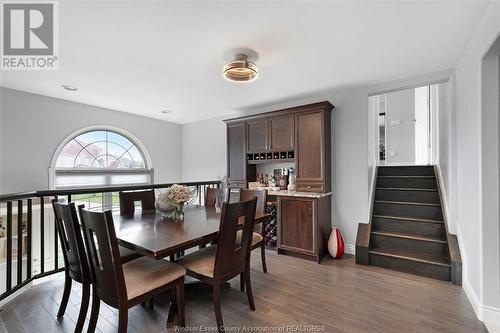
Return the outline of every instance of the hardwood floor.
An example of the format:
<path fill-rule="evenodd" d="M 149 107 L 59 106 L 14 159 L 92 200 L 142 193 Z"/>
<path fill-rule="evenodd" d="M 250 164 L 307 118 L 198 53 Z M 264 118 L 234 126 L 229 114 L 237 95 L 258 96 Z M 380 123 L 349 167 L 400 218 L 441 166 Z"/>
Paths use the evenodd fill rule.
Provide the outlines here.
<path fill-rule="evenodd" d="M 320 266 L 313 262 L 267 252 L 269 274 L 263 274 L 259 255 L 252 255 L 252 278 L 256 307 L 255 313 L 249 310 L 246 294 L 239 291 L 239 279 L 233 279 L 231 291 L 222 291 L 222 312 L 226 327 L 243 326 L 323 325 L 326 332 L 486 332 L 484 325 L 476 319 L 472 308 L 462 288 L 449 283 L 370 266 L 354 265 L 354 257 L 348 256 L 341 260 L 325 259 Z M 0 313 L 0 332 L 73 332 L 78 313 L 81 289 L 75 282 L 65 317 L 55 320 L 63 286 L 63 277 L 59 275 L 56 279 L 34 286 L 3 308 Z M 164 332 L 169 301 L 162 297 L 155 299 L 154 311 L 138 306 L 129 310 L 129 332 Z M 186 325 L 197 328 L 201 326 L 215 327 L 215 321 L 211 293 L 209 289 L 187 292 Z M 100 317 L 97 324 L 98 332 L 116 332 L 118 318 L 116 309 L 101 305 Z"/>

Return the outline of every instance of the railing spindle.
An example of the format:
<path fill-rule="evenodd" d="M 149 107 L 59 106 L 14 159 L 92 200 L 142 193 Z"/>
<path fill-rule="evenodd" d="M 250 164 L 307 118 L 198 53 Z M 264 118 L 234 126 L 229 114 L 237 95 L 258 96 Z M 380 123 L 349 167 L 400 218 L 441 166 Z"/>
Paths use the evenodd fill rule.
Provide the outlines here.
<path fill-rule="evenodd" d="M 27 258 L 26 279 L 31 279 L 32 271 L 32 263 L 31 265 L 32 257 L 32 249 L 31 251 L 32 245 L 32 200 L 30 197 L 27 201 L 27 235 L 26 246 Z"/>
<path fill-rule="evenodd" d="M 22 228 L 23 216 L 23 200 L 18 200 L 17 205 L 18 203 L 18 215 L 17 224 L 18 222 L 17 229 L 17 281 L 17 285 L 21 285 L 22 281 L 22 256 L 23 244 L 22 246 L 23 240 Z"/>
<path fill-rule="evenodd" d="M 198 205 L 201 205 L 201 190 L 200 192 L 201 186 L 199 185 L 197 185 L 196 188 L 198 192 Z"/>
<path fill-rule="evenodd" d="M 7 238 L 6 269 L 6 292 L 10 291 L 12 287 L 12 202 L 8 200 L 7 205 Z"/>
<path fill-rule="evenodd" d="M 42 274 L 45 272 L 44 267 L 44 197 L 40 197 L 40 274 Z"/>
<path fill-rule="evenodd" d="M 53 218 L 54 226 L 54 269 L 58 269 L 58 231 L 56 218 L 54 213 L 54 220 Z M 57 195 L 56 197 L 55 195 L 55 199 L 58 199 Z"/>

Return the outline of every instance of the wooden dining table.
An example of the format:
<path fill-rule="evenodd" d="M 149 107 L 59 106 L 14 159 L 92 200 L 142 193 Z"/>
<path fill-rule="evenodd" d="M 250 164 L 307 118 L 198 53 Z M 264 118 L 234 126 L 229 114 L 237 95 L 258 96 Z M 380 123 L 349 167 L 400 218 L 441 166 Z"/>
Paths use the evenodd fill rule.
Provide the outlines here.
<path fill-rule="evenodd" d="M 138 211 L 132 216 L 113 215 L 115 229 L 119 244 L 124 247 L 143 255 L 155 259 L 161 259 L 192 248 L 209 243 L 217 240 L 221 215 L 220 211 L 213 207 L 209 207 L 192 205 L 187 205 L 184 210 L 184 220 L 164 219 L 159 212 L 147 211 L 142 212 Z M 261 223 L 269 218 L 269 214 L 256 212 L 255 224 Z"/>

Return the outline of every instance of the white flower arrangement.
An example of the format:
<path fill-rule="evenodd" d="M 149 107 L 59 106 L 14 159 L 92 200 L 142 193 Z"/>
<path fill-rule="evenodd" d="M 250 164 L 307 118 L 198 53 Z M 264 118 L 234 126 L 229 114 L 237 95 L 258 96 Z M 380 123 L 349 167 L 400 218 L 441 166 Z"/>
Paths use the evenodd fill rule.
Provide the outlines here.
<path fill-rule="evenodd" d="M 159 194 L 157 197 L 157 201 L 159 206 L 168 206 L 182 204 L 186 202 L 190 199 L 191 195 L 191 190 L 187 186 L 175 184 L 170 187 L 163 193 Z"/>

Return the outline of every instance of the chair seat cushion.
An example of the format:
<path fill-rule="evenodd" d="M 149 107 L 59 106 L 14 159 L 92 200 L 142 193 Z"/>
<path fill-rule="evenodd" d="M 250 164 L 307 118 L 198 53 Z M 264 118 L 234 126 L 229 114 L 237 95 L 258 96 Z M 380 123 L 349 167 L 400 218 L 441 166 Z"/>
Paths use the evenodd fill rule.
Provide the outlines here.
<path fill-rule="evenodd" d="M 165 285 L 185 275 L 186 271 L 181 265 L 164 260 L 156 260 L 145 257 L 141 257 L 141 258 L 133 260 L 123 265 L 123 271 L 127 292 L 127 296 L 129 300 Z"/>
<path fill-rule="evenodd" d="M 213 245 L 208 247 L 200 249 L 195 252 L 182 257 L 176 262 L 183 266 L 186 270 L 205 276 L 209 277 L 213 277 L 214 273 L 214 269 L 217 245 Z"/>
<path fill-rule="evenodd" d="M 119 246 L 119 248 L 120 256 L 122 260 L 122 264 L 141 257 L 141 255 L 133 251 L 121 246 Z"/>
<path fill-rule="evenodd" d="M 253 231 L 252 238 L 252 246 L 254 246 L 259 243 L 263 241 L 263 237 L 260 233 L 254 232 Z M 240 230 L 237 231 L 236 240 L 236 244 L 240 244 L 241 243 L 242 231 Z"/>

